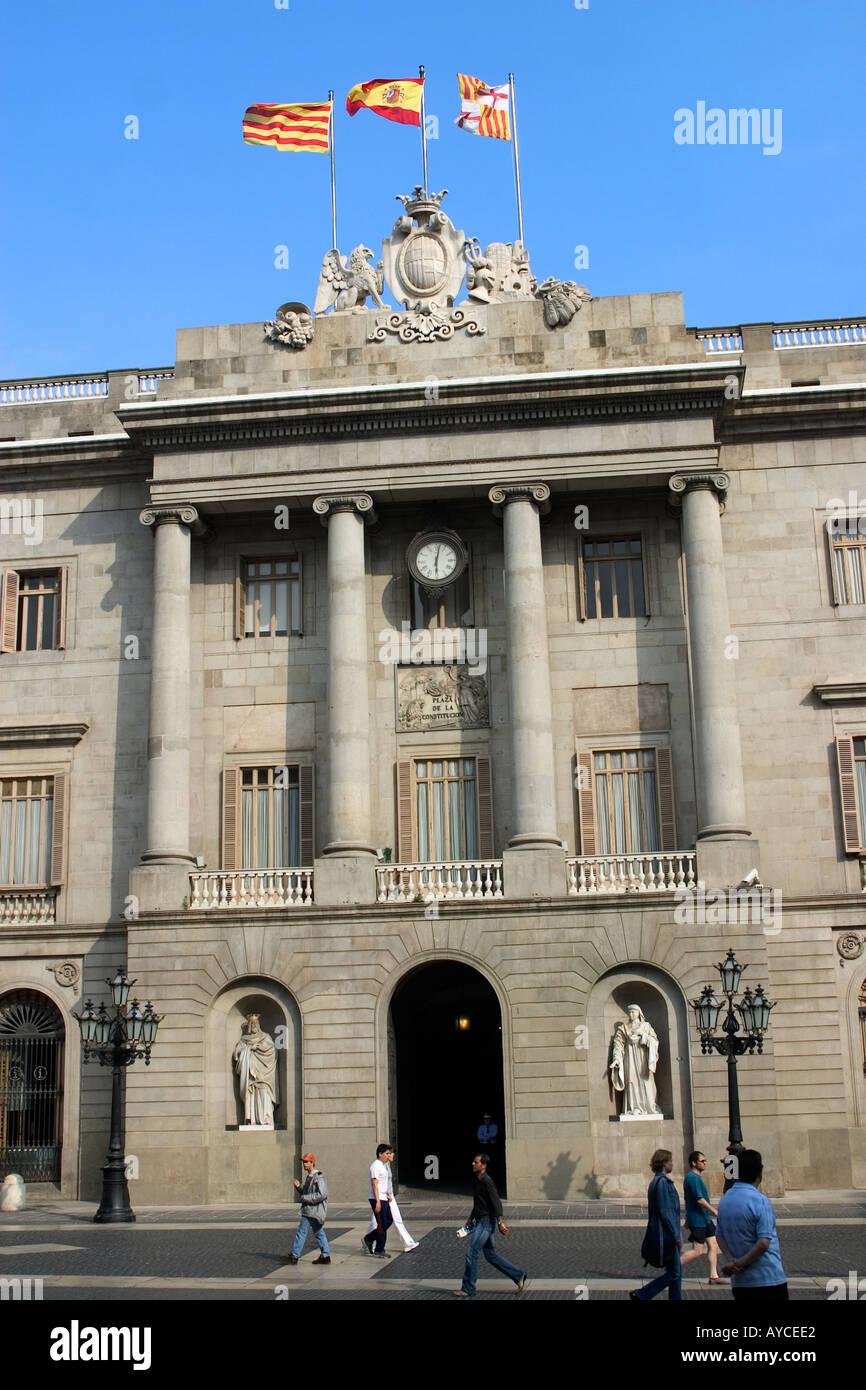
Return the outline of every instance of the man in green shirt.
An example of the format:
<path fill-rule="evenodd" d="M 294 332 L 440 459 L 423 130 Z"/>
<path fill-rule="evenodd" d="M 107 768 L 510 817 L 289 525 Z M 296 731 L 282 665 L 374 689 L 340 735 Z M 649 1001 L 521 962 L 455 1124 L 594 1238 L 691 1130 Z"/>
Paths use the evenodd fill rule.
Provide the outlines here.
<path fill-rule="evenodd" d="M 717 1271 L 718 1243 L 715 1235 L 716 1229 L 712 1218 L 717 1216 L 717 1211 L 709 1201 L 708 1191 L 702 1176 L 707 1160 L 702 1152 L 695 1150 L 689 1156 L 690 1171 L 684 1179 L 685 1213 L 686 1224 L 690 1229 L 692 1249 L 682 1257 L 681 1262 L 683 1266 L 707 1253 L 709 1261 L 710 1283 L 722 1283 Z"/>

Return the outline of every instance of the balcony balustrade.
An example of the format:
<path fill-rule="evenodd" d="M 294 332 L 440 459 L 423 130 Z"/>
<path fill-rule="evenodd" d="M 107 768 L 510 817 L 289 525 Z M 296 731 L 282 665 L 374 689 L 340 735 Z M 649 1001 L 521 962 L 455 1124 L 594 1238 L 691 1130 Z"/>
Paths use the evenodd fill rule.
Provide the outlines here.
<path fill-rule="evenodd" d="M 12 924 L 37 925 L 53 924 L 56 920 L 56 910 L 57 888 L 37 888 L 15 887 L 0 889 L 0 925 Z"/>
<path fill-rule="evenodd" d="M 695 851 L 676 851 L 572 857 L 567 860 L 568 886 L 569 895 L 614 894 L 635 891 L 671 892 L 695 886 Z"/>
<path fill-rule="evenodd" d="M 443 900 L 472 900 L 502 898 L 502 860 L 390 865 L 377 867 L 378 890 L 377 899 L 381 903 Z"/>
<path fill-rule="evenodd" d="M 190 874 L 191 891 L 188 907 L 194 910 L 253 908 L 284 908 L 309 906 L 313 901 L 313 869 L 275 869 L 199 872 Z"/>

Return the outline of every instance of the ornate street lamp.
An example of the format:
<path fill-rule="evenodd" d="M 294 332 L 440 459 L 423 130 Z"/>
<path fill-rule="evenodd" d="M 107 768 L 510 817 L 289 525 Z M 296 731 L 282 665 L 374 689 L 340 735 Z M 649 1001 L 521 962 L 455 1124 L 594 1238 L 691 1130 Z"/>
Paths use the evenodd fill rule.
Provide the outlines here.
<path fill-rule="evenodd" d="M 732 949 L 728 949 L 725 961 L 717 965 L 720 974 L 722 991 L 727 1001 L 727 1012 L 720 1036 L 716 1034 L 720 1016 L 725 1006 L 716 999 L 712 985 L 705 986 L 699 998 L 692 1001 L 703 1055 L 716 1051 L 727 1058 L 728 1068 L 729 1154 L 737 1154 L 743 1150 L 737 1072 L 737 1057 L 745 1053 L 763 1052 L 763 1035 L 769 1027 L 771 1010 L 776 1005 L 769 1001 L 759 984 L 753 994 L 747 987 L 740 1002 L 734 1005 L 734 996 L 739 988 L 741 976 L 748 967 L 739 964 Z M 740 1013 L 742 1034 L 735 1013 L 735 1009 Z"/>
<path fill-rule="evenodd" d="M 135 998 L 127 1008 L 128 995 L 133 983 L 119 967 L 114 977 L 105 981 L 111 991 L 114 1011 L 113 1016 L 102 1002 L 95 1013 L 92 1000 L 87 999 L 80 1014 L 73 1014 L 80 1027 L 85 1063 L 98 1058 L 100 1065 L 111 1065 L 113 1069 L 110 1142 L 107 1161 L 103 1168 L 102 1197 L 93 1221 L 105 1223 L 135 1222 L 129 1199 L 124 1150 L 125 1121 L 123 1099 L 123 1081 L 125 1068 L 141 1058 L 149 1066 L 151 1049 L 162 1016 L 156 1014 L 150 1001 L 143 1010 Z"/>

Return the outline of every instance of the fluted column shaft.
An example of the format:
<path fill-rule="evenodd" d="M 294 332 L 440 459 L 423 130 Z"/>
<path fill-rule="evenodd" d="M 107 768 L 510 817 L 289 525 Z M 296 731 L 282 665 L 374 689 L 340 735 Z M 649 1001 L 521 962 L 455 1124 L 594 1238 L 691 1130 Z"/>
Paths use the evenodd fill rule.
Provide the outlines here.
<path fill-rule="evenodd" d="M 193 506 L 145 509 L 140 514 L 141 523 L 154 527 L 153 621 L 148 746 L 147 848 L 142 857 L 145 862 L 176 863 L 189 861 L 190 797 L 190 537 L 192 528 L 204 529 Z"/>
<path fill-rule="evenodd" d="M 328 817 L 323 855 L 376 856 L 371 844 L 370 749 L 368 683 L 368 651 L 364 522 L 374 519 L 371 498 L 364 493 L 343 497 L 319 496 L 312 505 L 328 527 Z"/>
<path fill-rule="evenodd" d="M 682 499 L 682 534 L 685 565 L 694 720 L 698 839 L 717 836 L 728 838 L 747 837 L 744 785 L 736 692 L 736 660 L 731 659 L 727 643 L 731 635 L 725 579 L 720 504 L 730 482 L 726 474 L 679 475 L 670 480 L 670 489 Z"/>
<path fill-rule="evenodd" d="M 513 831 L 509 849 L 530 849 L 561 845 L 557 832 L 551 692 L 547 620 L 540 527 L 540 511 L 548 505 L 549 489 L 544 483 L 530 486 L 501 486 L 490 489 L 489 500 L 502 510 L 504 537 L 504 576 L 511 741 L 512 809 Z"/>

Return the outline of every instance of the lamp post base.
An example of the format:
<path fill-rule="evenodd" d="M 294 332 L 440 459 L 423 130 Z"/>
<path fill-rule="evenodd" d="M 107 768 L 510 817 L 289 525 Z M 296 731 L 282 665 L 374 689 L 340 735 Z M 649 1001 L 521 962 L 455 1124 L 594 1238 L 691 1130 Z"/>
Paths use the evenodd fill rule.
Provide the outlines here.
<path fill-rule="evenodd" d="M 110 1160 L 103 1168 L 103 1189 L 99 1207 L 93 1219 L 97 1223 L 110 1224 L 135 1222 L 136 1218 L 130 1204 L 125 1167 L 123 1163 L 117 1168 Z"/>

